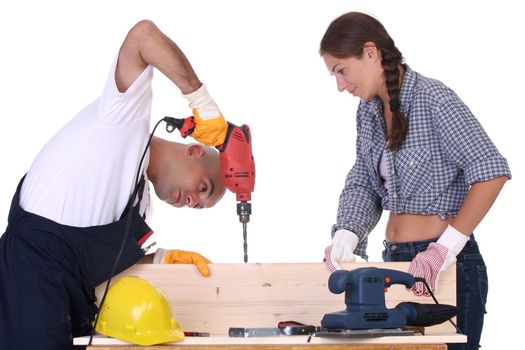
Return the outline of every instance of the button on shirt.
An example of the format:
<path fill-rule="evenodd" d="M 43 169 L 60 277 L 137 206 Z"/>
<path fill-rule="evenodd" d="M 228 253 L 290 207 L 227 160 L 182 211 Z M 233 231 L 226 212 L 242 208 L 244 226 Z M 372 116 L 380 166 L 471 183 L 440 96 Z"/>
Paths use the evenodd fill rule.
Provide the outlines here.
<path fill-rule="evenodd" d="M 380 98 L 376 96 L 373 100 L 360 102 L 357 113 L 357 130 L 356 161 L 346 178 L 345 185 L 340 197 L 336 224 L 332 227 L 332 236 L 339 228 L 354 232 L 360 238 L 355 254 L 366 258 L 367 237 L 379 220 L 383 209 L 399 214 L 406 213 L 428 215 L 439 215 L 443 220 L 448 215 L 455 218 L 471 185 L 476 182 L 489 180 L 501 176 L 511 176 L 507 162 L 498 151 L 478 121 L 468 108 L 452 90 L 439 81 L 422 76 L 405 65 L 405 73 L 400 94 L 400 109 L 408 121 L 408 132 L 400 148 L 394 151 L 386 150 L 385 126 Z M 378 164 L 384 150 L 389 173 L 389 190 L 385 188 L 379 173 Z"/>

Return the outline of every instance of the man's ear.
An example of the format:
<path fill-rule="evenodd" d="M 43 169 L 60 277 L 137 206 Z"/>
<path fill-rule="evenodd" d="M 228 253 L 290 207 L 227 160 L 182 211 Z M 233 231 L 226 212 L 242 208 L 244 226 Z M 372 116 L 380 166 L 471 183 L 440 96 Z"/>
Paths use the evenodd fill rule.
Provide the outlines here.
<path fill-rule="evenodd" d="M 185 157 L 195 159 L 200 159 L 205 153 L 204 147 L 202 145 L 196 144 L 189 144 L 186 149 L 184 153 Z"/>

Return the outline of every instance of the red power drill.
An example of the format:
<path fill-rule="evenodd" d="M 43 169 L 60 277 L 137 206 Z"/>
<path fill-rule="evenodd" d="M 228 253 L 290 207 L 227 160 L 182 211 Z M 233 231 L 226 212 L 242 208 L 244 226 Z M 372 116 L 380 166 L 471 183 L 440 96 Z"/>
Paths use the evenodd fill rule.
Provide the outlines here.
<path fill-rule="evenodd" d="M 226 188 L 236 194 L 237 206 L 237 212 L 240 221 L 243 225 L 244 255 L 244 262 L 248 262 L 247 249 L 247 223 L 249 222 L 251 213 L 251 194 L 254 190 L 255 180 L 255 165 L 252 150 L 252 146 L 250 129 L 247 125 L 237 126 L 228 122 L 228 128 L 224 143 L 216 147 L 219 151 L 221 174 L 222 180 Z M 179 130 L 180 134 L 184 138 L 192 134 L 196 124 L 193 116 L 181 119 L 169 117 L 165 117 L 164 120 L 167 124 L 166 129 L 169 132 L 173 132 L 175 128 Z"/>

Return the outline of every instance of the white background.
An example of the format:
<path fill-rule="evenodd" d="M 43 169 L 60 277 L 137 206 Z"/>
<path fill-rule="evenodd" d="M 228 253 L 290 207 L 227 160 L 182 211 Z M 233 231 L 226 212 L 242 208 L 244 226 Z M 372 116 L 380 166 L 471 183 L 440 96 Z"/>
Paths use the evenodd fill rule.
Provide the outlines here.
<path fill-rule="evenodd" d="M 0 8 L 1 77 L 0 88 L 0 147 L 2 167 L 0 189 L 0 225 L 5 225 L 12 195 L 21 176 L 28 170 L 34 157 L 47 140 L 79 110 L 99 96 L 111 63 L 128 29 L 140 19 L 151 19 L 182 48 L 228 120 L 251 126 L 257 171 L 257 181 L 252 203 L 253 213 L 248 229 L 250 262 L 316 262 L 322 259 L 324 249 L 330 242 L 330 229 L 335 220 L 339 193 L 355 157 L 355 112 L 358 101 L 346 93 L 341 95 L 318 54 L 319 41 L 330 21 L 344 12 L 356 10 L 373 14 L 383 23 L 413 69 L 427 76 L 439 79 L 456 91 L 478 118 L 511 167 L 513 180 L 507 183 L 494 206 L 475 232 L 488 267 L 490 281 L 488 311 L 482 343 L 487 350 L 499 348 L 503 338 L 518 340 L 524 308 L 521 302 L 519 256 L 523 250 L 523 146 L 524 34 L 523 13 L 514 1 L 318 1 L 314 2 L 300 1 L 26 1 L 2 1 Z M 230 193 L 212 210 L 175 209 L 157 200 L 151 225 L 160 246 L 198 251 L 215 262 L 242 262 L 242 230 L 236 214 L 234 196 Z M 176 87 L 156 71 L 152 123 L 166 115 L 184 117 L 191 113 Z M 386 213 L 370 236 L 369 250 L 370 260 L 380 261 Z M 157 136 L 179 141 L 176 135 L 168 135 L 161 129 Z"/>

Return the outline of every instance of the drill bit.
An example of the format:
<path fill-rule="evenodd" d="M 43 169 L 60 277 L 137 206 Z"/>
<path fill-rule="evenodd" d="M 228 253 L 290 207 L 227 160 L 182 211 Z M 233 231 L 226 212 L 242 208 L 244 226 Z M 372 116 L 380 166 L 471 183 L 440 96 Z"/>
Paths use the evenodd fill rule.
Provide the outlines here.
<path fill-rule="evenodd" d="M 249 202 L 245 201 L 241 201 L 240 203 L 237 203 L 237 213 L 239 217 L 239 221 L 243 224 L 243 239 L 244 241 L 243 245 L 244 251 L 244 262 L 246 263 L 248 262 L 247 247 L 247 223 L 248 223 L 250 219 L 251 209 L 251 205 Z"/>
<path fill-rule="evenodd" d="M 248 247 L 247 242 L 247 223 L 243 223 L 243 235 L 244 245 L 243 243 L 244 249 L 244 262 L 246 263 L 248 262 L 247 247 Z"/>

